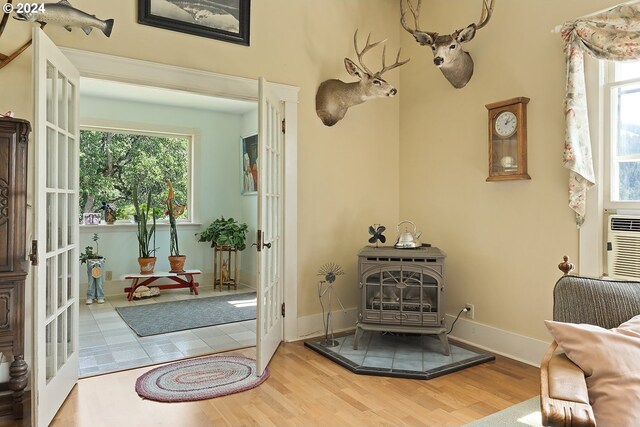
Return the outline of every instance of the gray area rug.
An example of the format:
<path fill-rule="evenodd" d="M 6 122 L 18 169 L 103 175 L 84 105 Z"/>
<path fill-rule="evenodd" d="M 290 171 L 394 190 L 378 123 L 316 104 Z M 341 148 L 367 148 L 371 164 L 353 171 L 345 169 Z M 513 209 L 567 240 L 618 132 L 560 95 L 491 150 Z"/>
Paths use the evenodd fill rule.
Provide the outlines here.
<path fill-rule="evenodd" d="M 443 347 L 439 339 L 431 335 L 409 334 L 403 334 L 384 332 L 365 331 L 360 339 L 358 350 L 353 350 L 354 333 L 335 337 L 336 346 L 323 346 L 323 339 L 317 339 L 305 341 L 304 345 L 357 374 L 419 379 L 430 379 L 482 363 L 494 360 L 495 356 L 455 343 L 450 342 L 450 355 L 443 355 Z"/>
<path fill-rule="evenodd" d="M 540 400 L 538 396 L 528 400 L 512 406 L 506 409 L 466 425 L 463 427 L 542 427 L 540 408 Z"/>
<path fill-rule="evenodd" d="M 140 336 L 147 336 L 237 322 L 256 319 L 256 292 L 251 293 L 231 294 L 214 297 L 200 298 L 196 296 L 192 299 L 161 303 L 150 303 L 124 307 L 117 307 L 116 310 L 128 326 Z"/>

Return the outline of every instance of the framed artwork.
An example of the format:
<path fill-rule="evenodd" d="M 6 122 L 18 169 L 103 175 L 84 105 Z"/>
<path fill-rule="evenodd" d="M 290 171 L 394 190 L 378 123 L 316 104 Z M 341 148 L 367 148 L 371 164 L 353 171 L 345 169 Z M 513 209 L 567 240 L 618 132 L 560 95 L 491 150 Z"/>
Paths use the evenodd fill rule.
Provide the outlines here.
<path fill-rule="evenodd" d="M 100 225 L 101 223 L 101 213 L 84 213 L 83 216 L 83 224 L 86 225 Z"/>
<path fill-rule="evenodd" d="M 156 27 L 234 43 L 249 46 L 250 12 L 250 0 L 204 0 L 195 2 L 180 0 L 138 0 L 138 23 Z"/>
<path fill-rule="evenodd" d="M 241 169 L 242 173 L 241 180 L 241 195 L 248 195 L 257 194 L 259 184 L 258 179 L 258 135 L 256 134 L 241 139 Z"/>

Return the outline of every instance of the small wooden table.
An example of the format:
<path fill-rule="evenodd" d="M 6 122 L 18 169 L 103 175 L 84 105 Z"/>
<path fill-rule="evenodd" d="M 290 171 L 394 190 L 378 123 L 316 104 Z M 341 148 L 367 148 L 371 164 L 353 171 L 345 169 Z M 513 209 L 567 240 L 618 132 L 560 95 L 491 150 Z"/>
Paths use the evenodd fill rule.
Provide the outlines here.
<path fill-rule="evenodd" d="M 132 301 L 135 290 L 141 286 L 147 286 L 159 279 L 169 279 L 175 283 L 154 285 L 161 289 L 166 289 L 189 288 L 191 293 L 198 295 L 198 288 L 199 284 L 195 281 L 193 276 L 201 274 L 201 270 L 186 270 L 186 271 L 174 273 L 172 272 L 156 272 L 152 274 L 127 274 L 120 277 L 124 280 L 132 279 L 132 286 L 124 288 L 124 292 L 128 292 L 128 301 Z M 179 276 L 185 276 L 183 278 Z"/>

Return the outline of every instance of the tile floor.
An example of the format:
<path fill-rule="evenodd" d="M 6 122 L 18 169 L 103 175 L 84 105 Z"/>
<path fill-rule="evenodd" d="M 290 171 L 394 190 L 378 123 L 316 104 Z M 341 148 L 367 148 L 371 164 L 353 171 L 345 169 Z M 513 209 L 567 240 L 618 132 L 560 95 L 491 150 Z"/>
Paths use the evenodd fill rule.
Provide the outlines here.
<path fill-rule="evenodd" d="M 305 341 L 305 345 L 350 370 L 357 373 L 373 375 L 381 375 L 405 378 L 429 379 L 467 367 L 496 359 L 493 355 L 468 348 L 462 348 L 460 343 L 450 343 L 450 355 L 443 354 L 443 345 L 437 337 L 430 335 L 408 334 L 399 334 L 383 332 L 363 331 L 357 350 L 353 348 L 354 340 L 354 333 L 334 337 L 337 345 L 329 347 L 322 344 L 324 340 L 320 339 Z"/>
<path fill-rule="evenodd" d="M 238 290 L 224 291 L 209 289 L 204 286 L 199 289 L 199 296 L 191 296 L 188 289 L 162 290 L 160 296 L 132 302 L 127 301 L 125 294 L 114 296 L 107 296 L 105 304 L 84 305 L 85 299 L 80 299 L 80 342 L 79 361 L 81 378 L 112 372 L 177 360 L 189 357 L 226 351 L 255 345 L 256 321 L 254 320 L 145 337 L 140 337 L 128 327 L 115 310 L 115 307 L 166 302 L 185 299 L 256 291 L 240 283 Z"/>

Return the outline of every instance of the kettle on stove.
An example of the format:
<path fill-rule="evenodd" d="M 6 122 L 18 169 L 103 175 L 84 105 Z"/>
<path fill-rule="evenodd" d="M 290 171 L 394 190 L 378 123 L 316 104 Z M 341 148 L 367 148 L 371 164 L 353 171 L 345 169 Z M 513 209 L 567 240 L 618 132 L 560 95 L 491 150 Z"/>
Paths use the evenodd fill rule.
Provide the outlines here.
<path fill-rule="evenodd" d="M 398 231 L 398 236 L 397 241 L 394 246 L 396 248 L 405 249 L 409 249 L 421 247 L 421 242 L 420 244 L 419 237 L 421 236 L 421 232 L 417 231 L 415 224 L 411 221 L 406 220 L 399 223 L 397 227 Z M 413 227 L 413 232 L 409 231 L 406 226 L 405 229 L 402 233 L 400 230 L 402 224 L 411 224 Z"/>

